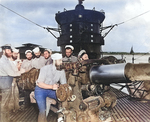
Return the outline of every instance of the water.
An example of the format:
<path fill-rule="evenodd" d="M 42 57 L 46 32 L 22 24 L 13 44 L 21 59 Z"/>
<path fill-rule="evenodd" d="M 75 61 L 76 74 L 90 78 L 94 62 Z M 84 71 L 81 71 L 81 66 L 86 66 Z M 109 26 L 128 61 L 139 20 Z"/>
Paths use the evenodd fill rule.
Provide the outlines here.
<path fill-rule="evenodd" d="M 148 55 L 134 55 L 134 60 L 135 58 L 134 63 L 138 64 L 139 63 L 149 63 L 148 60 L 150 56 L 150 54 L 146 54 Z M 127 60 L 126 61 L 126 63 L 132 63 L 132 61 L 133 55 L 123 55 L 123 59 Z M 118 59 L 122 59 L 122 56 L 120 55 L 114 55 L 111 54 L 107 55 L 102 55 L 105 56 L 113 56 L 117 58 Z M 118 89 L 122 88 L 120 86 L 112 85 L 111 86 Z M 128 94 L 128 92 L 126 88 L 125 88 L 122 90 L 123 92 Z M 120 83 L 122 85 L 126 85 L 124 83 Z"/>

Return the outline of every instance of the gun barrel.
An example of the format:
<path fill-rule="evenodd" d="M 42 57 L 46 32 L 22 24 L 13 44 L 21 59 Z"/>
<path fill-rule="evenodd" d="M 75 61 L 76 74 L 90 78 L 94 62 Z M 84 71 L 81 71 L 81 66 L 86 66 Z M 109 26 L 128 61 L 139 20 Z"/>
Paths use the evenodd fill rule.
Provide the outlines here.
<path fill-rule="evenodd" d="M 104 84 L 119 83 L 128 83 L 132 82 L 128 80 L 125 75 L 125 69 L 126 63 L 122 63 L 120 64 L 116 64 L 106 65 L 94 66 L 91 68 L 89 73 L 91 81 L 94 83 L 99 84 Z"/>

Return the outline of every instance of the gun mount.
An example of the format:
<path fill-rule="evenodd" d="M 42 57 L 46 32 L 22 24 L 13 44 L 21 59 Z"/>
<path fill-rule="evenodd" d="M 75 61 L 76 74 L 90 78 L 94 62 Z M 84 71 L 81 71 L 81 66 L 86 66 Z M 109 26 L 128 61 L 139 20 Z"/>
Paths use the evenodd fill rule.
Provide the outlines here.
<path fill-rule="evenodd" d="M 107 60 L 100 59 L 98 60 L 87 60 L 82 62 L 74 63 L 64 63 L 62 67 L 66 72 L 67 80 L 67 84 L 59 86 L 61 87 L 56 91 L 58 99 L 58 100 L 62 102 L 62 106 L 61 106 L 63 109 L 62 114 L 64 118 L 64 121 L 69 122 L 101 122 L 111 117 L 111 109 L 116 105 L 117 99 L 114 93 L 110 91 L 110 84 L 115 83 L 131 83 L 142 80 L 146 80 L 150 79 L 149 75 L 150 71 L 148 67 L 150 67 L 150 64 L 129 64 L 131 63 L 123 64 L 125 63 L 119 64 L 108 64 Z M 148 94 L 150 92 L 149 88 L 145 87 L 147 91 Z M 150 84 L 148 82 L 145 82 L 145 86 L 147 83 Z M 148 98 L 149 95 L 145 97 Z M 62 115 L 60 114 L 59 118 Z"/>
<path fill-rule="evenodd" d="M 64 118 L 64 121 L 69 122 L 97 122 L 101 120 L 106 120 L 111 115 L 109 109 L 113 108 L 116 104 L 116 99 L 117 101 L 116 95 L 109 91 L 109 87 L 107 86 L 102 86 L 102 84 L 97 85 L 90 81 L 89 75 L 89 71 L 92 66 L 96 64 L 99 65 L 103 64 L 107 64 L 107 61 L 103 60 L 97 60 L 99 59 L 95 60 L 88 60 L 83 62 L 69 63 L 64 63 L 62 67 L 61 68 L 65 69 L 66 73 L 67 80 L 67 84 L 63 85 L 60 86 L 56 93 L 57 95 L 58 100 L 62 102 L 62 106 L 61 106 L 63 109 L 62 114 Z M 59 118 L 61 115 L 60 113 Z"/>

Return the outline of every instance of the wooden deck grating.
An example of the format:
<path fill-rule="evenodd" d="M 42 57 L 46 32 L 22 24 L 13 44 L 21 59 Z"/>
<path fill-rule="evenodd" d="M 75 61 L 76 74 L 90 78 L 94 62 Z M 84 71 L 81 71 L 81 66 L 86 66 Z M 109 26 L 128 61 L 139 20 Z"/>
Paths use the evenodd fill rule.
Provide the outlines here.
<path fill-rule="evenodd" d="M 114 122 L 150 122 L 150 102 L 146 103 L 140 102 L 141 101 L 137 101 L 130 99 L 129 95 L 128 97 L 124 97 L 122 96 L 126 96 L 128 95 L 124 93 L 119 91 L 116 89 L 111 89 L 117 96 L 118 97 L 117 104 L 113 109 L 112 112 L 112 118 Z"/>

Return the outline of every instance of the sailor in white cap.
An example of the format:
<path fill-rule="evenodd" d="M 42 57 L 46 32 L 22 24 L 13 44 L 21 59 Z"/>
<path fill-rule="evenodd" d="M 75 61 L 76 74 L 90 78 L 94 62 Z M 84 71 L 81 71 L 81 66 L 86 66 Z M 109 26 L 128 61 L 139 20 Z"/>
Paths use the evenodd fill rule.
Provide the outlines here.
<path fill-rule="evenodd" d="M 26 71 L 23 69 L 21 69 L 22 60 L 21 62 L 20 57 L 19 49 L 17 49 L 13 47 L 12 48 L 12 57 L 10 61 L 12 65 L 12 67 L 13 67 L 15 71 L 19 71 L 23 73 L 24 72 Z M 19 109 L 20 105 L 19 107 L 19 91 L 18 86 L 16 82 L 16 81 L 15 77 L 12 83 L 12 88 L 11 88 L 13 93 L 10 97 L 10 99 L 16 99 L 14 101 L 9 104 L 12 104 L 12 109 L 15 110 Z"/>
<path fill-rule="evenodd" d="M 74 48 L 72 45 L 66 45 L 65 48 L 65 57 L 61 60 L 64 62 L 77 62 L 77 57 L 76 57 L 72 55 Z"/>
<path fill-rule="evenodd" d="M 32 68 L 40 69 L 41 67 L 45 66 L 46 61 L 44 57 L 40 55 L 42 54 L 41 53 L 39 47 L 34 48 L 33 50 L 35 57 L 32 61 Z"/>
<path fill-rule="evenodd" d="M 32 62 L 33 58 L 32 60 L 33 55 L 32 57 L 32 51 L 30 50 L 26 50 L 25 53 L 27 59 L 23 60 L 21 67 L 22 68 L 26 70 L 26 71 L 30 71 L 28 70 L 32 69 Z"/>
<path fill-rule="evenodd" d="M 78 55 L 78 59 L 81 61 L 84 60 L 88 60 L 89 58 L 85 50 L 81 50 Z"/>
<path fill-rule="evenodd" d="M 5 45 L 7 46 L 2 46 L 3 55 L 2 56 L 0 60 L 0 76 L 20 76 L 22 72 L 23 74 L 24 71 L 19 72 L 18 70 L 14 70 L 14 68 L 12 66 L 12 62 L 10 61 L 12 57 L 12 51 L 11 46 Z"/>
<path fill-rule="evenodd" d="M 44 52 L 44 57 L 46 61 L 45 65 L 48 65 L 52 63 L 53 62 L 51 57 L 52 51 L 49 49 L 45 49 Z"/>
<path fill-rule="evenodd" d="M 9 116 L 9 109 L 6 110 L 5 105 L 7 103 L 9 104 L 11 91 L 12 85 L 13 77 L 18 76 L 20 76 L 22 72 L 20 71 L 15 71 L 11 64 L 10 59 L 12 56 L 12 50 L 10 45 L 5 45 L 1 47 L 3 52 L 3 54 L 0 60 L 0 90 L 2 94 L 2 98 L 0 104 L 1 107 L 0 112 L 1 116 L 0 118 L 0 122 L 8 122 Z"/>
<path fill-rule="evenodd" d="M 12 57 L 8 60 L 10 60 L 11 66 L 12 67 L 14 71 L 20 71 L 22 61 L 21 63 L 21 61 L 19 57 L 20 57 L 19 53 L 19 49 L 17 49 L 13 47 L 11 47 L 12 51 Z M 25 72 L 24 68 L 21 72 Z"/>
<path fill-rule="evenodd" d="M 52 53 L 51 57 L 53 60 L 53 64 L 47 65 L 41 68 L 40 71 L 39 76 L 36 82 L 35 93 L 35 97 L 38 105 L 39 111 L 38 122 L 44 122 L 48 121 L 46 119 L 46 98 L 48 97 L 56 100 L 57 99 L 56 96 L 56 92 L 55 90 L 59 87 L 58 82 L 60 82 L 62 84 L 66 84 L 66 78 L 65 71 L 63 70 L 58 70 L 57 71 L 56 66 L 58 66 L 62 64 L 62 55 L 57 53 L 53 54 Z"/>
<path fill-rule="evenodd" d="M 13 47 L 12 50 L 12 60 L 14 61 L 18 59 L 19 57 L 19 49 L 17 49 Z"/>
<path fill-rule="evenodd" d="M 21 60 L 20 59 L 19 49 L 16 49 L 16 48 L 12 47 L 12 58 L 10 60 L 12 61 L 12 63 L 14 63 L 11 65 L 16 66 L 14 67 L 16 69 L 16 72 L 17 70 L 20 70 L 21 67 Z M 14 65 L 13 64 L 14 64 Z"/>

